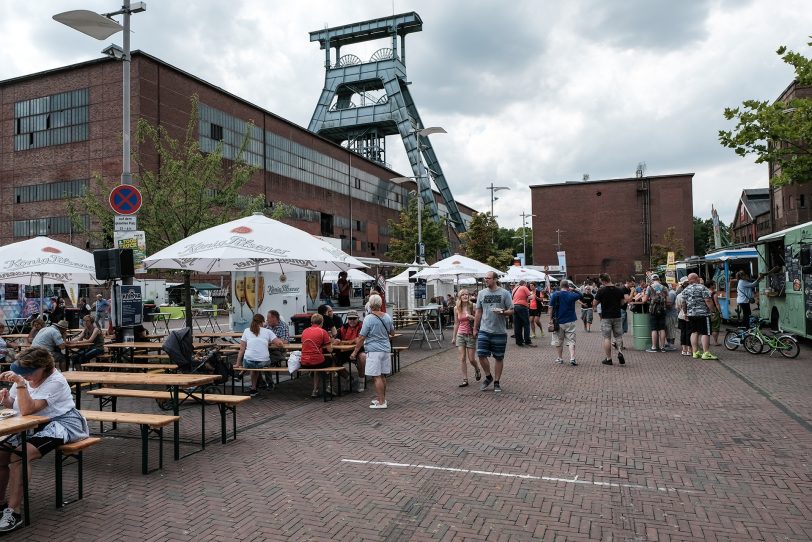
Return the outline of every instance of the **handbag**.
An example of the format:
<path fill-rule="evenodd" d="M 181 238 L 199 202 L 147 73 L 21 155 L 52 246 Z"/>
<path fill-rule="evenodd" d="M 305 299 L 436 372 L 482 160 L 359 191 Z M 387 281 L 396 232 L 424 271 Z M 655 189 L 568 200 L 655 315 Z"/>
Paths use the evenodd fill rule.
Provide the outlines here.
<path fill-rule="evenodd" d="M 552 316 L 548 325 L 548 332 L 552 333 L 555 332 L 559 331 L 560 327 L 557 318 L 553 317 Z"/>
<path fill-rule="evenodd" d="M 290 374 L 292 374 L 298 370 L 301 366 L 301 351 L 292 351 L 289 356 L 287 363 L 287 367 Z"/>

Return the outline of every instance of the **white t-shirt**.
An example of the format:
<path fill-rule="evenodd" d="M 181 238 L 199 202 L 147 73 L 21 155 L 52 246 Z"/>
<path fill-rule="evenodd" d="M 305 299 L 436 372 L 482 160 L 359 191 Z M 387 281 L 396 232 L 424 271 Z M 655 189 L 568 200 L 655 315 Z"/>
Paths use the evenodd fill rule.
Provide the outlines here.
<path fill-rule="evenodd" d="M 52 418 L 62 415 L 74 408 L 74 403 L 70 386 L 67 382 L 62 374 L 59 370 L 55 369 L 38 387 L 32 387 L 30 381 L 28 384 L 28 392 L 30 397 L 35 400 L 39 399 L 47 401 L 46 407 L 35 413 L 37 415 Z M 9 391 L 9 395 L 14 400 L 13 409 L 19 413 L 20 408 L 16 400 L 18 391 L 16 385 L 12 385 Z"/>
<path fill-rule="evenodd" d="M 270 343 L 278 337 L 269 329 L 260 327 L 259 331 L 259 335 L 255 335 L 249 328 L 245 329 L 241 338 L 241 341 L 246 343 L 246 348 L 244 354 L 244 359 L 259 362 L 270 360 L 269 347 Z"/>

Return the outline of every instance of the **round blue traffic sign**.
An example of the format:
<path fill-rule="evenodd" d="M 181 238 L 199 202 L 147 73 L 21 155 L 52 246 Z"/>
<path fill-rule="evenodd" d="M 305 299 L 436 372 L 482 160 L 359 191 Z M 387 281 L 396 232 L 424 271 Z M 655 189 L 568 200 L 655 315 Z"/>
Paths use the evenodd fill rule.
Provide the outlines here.
<path fill-rule="evenodd" d="M 116 187 L 111 191 L 109 198 L 110 205 L 113 211 L 122 215 L 130 215 L 135 213 L 140 209 L 142 202 L 142 196 L 140 192 L 135 186 L 123 184 Z"/>

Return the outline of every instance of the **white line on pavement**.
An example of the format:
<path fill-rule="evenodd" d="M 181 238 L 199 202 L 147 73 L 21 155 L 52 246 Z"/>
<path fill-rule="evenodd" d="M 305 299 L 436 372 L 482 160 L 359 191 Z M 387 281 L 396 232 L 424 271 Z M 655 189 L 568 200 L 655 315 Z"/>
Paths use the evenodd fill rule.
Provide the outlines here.
<path fill-rule="evenodd" d="M 578 480 L 578 475 L 573 478 L 565 478 L 524 474 L 518 474 L 435 466 L 405 463 L 399 463 L 383 461 L 376 461 L 349 459 L 341 459 L 342 462 L 367 465 L 378 465 L 399 468 L 434 470 L 458 473 L 521 479 L 528 480 L 537 480 L 569 483 L 583 485 L 590 485 L 602 487 L 623 488 L 668 492 L 696 493 L 692 490 L 663 487 L 652 487 L 636 484 L 582 480 Z"/>

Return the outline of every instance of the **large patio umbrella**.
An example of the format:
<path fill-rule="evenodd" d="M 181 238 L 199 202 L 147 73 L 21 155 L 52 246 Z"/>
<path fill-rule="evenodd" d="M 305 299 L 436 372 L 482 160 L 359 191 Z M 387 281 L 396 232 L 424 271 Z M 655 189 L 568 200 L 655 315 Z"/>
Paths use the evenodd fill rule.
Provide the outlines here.
<path fill-rule="evenodd" d="M 203 230 L 171 245 L 143 260 L 146 268 L 174 269 L 207 273 L 255 270 L 255 285 L 259 285 L 259 274 L 261 270 L 283 273 L 298 271 L 340 271 L 366 267 L 363 263 L 330 244 L 304 231 L 267 217 L 260 213 L 255 214 Z"/>
<path fill-rule="evenodd" d="M 44 236 L 40 236 L 0 247 L 0 282 L 26 282 L 30 285 L 40 284 L 40 313 L 44 307 L 44 284 L 64 284 L 68 283 L 91 284 L 100 284 L 96 278 L 94 257 L 91 253 L 68 244 Z"/>
<path fill-rule="evenodd" d="M 494 272 L 500 277 L 503 273 L 497 269 L 468 257 L 457 254 L 434 263 L 432 267 L 424 269 L 415 275 L 417 278 L 432 279 L 453 278 L 457 280 L 464 277 L 475 278 L 483 278 L 489 272 Z"/>
<path fill-rule="evenodd" d="M 523 280 L 537 282 L 546 281 L 547 275 L 540 271 L 517 266 L 510 266 L 505 274 L 502 278 L 503 281 L 513 283 Z M 551 282 L 555 280 L 554 278 L 550 277 Z"/>

